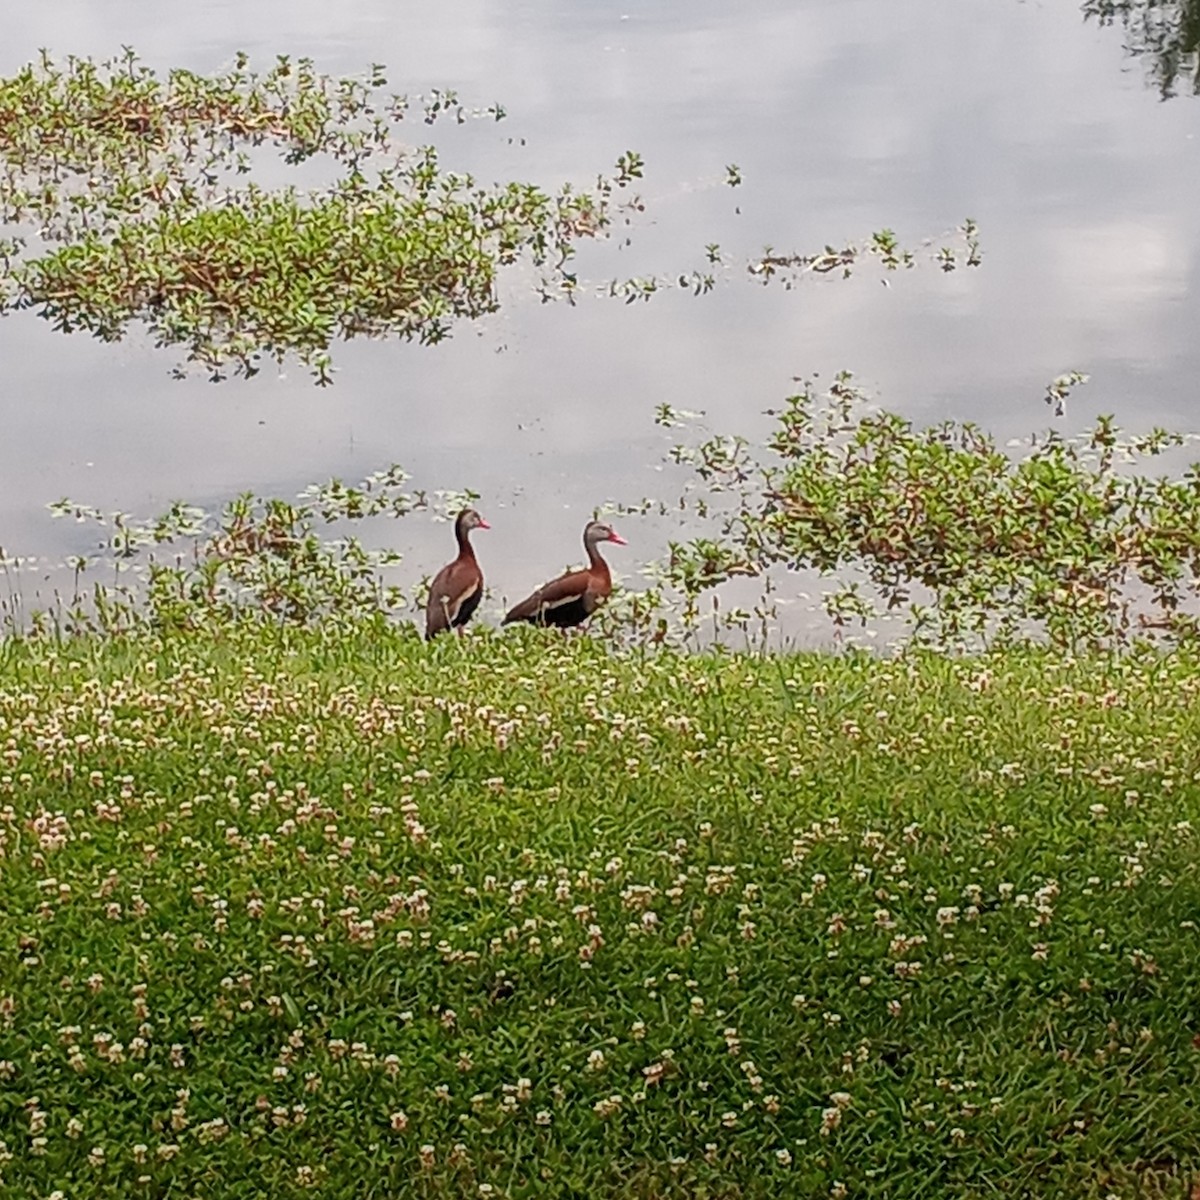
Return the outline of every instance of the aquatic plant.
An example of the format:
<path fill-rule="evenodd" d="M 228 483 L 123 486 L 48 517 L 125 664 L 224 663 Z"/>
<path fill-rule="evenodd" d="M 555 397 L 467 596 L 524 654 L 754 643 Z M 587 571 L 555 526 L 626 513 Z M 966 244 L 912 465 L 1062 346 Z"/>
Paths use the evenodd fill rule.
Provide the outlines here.
<path fill-rule="evenodd" d="M 198 364 L 215 381 L 296 355 L 323 385 L 332 381 L 332 346 L 353 337 L 395 337 L 433 343 L 448 337 L 457 323 L 495 311 L 499 271 L 523 260 L 538 270 L 534 289 L 543 302 L 595 294 L 635 302 L 678 287 L 705 296 L 718 281 L 714 267 L 747 267 L 758 282 L 781 281 L 789 288 L 805 274 L 849 273 L 866 256 L 888 272 L 918 259 L 886 229 L 860 244 L 785 255 L 768 248 L 748 261 L 727 258 L 710 244 L 704 265 L 673 273 L 588 280 L 572 264 L 579 242 L 605 235 L 618 217 L 629 223 L 645 208 L 632 186 L 644 177 L 645 161 L 629 149 L 586 190 L 567 185 L 554 192 L 517 180 L 484 188 L 469 174 L 445 170 L 432 146 L 417 147 L 401 139 L 402 123 L 418 114 L 425 122 L 506 117 L 501 105 L 469 110 L 453 91 L 436 90 L 416 99 L 387 91 L 384 69 L 375 64 L 364 78 L 335 78 L 319 73 L 310 60 L 281 57 L 263 75 L 250 70 L 245 54 L 227 71 L 209 77 L 178 69 L 161 76 L 128 51 L 109 62 L 45 57 L 0 82 L 0 289 L 0 311 L 33 310 L 64 332 L 83 331 L 108 341 L 144 326 L 159 345 L 183 347 L 186 364 Z M 944 271 L 980 263 L 978 231 L 970 220 L 930 257 Z M 321 180 L 320 187 L 281 183 L 272 156 Z M 743 183 L 737 167 L 728 166 L 726 183 Z"/>
<path fill-rule="evenodd" d="M 733 633 L 762 648 L 778 640 L 780 605 L 796 592 L 795 572 L 806 572 L 827 585 L 820 603 L 836 634 L 877 627 L 883 617 L 902 624 L 904 638 L 945 649 L 1043 638 L 1060 647 L 1120 646 L 1149 636 L 1180 644 L 1200 638 L 1200 466 L 1179 459 L 1193 438 L 1161 429 L 1126 438 L 1107 416 L 1081 437 L 1065 438 L 1052 430 L 1005 449 L 972 423 L 945 422 L 925 427 L 871 405 L 847 374 L 821 393 L 811 380 L 774 412 L 775 429 L 759 447 L 741 437 L 697 433 L 669 449 L 684 491 L 675 499 L 606 504 L 595 514 L 665 518 L 687 535 L 671 537 L 663 558 L 642 562 L 640 583 L 622 586 L 592 621 L 593 630 L 623 645 L 720 641 Z M 408 493 L 404 471 L 394 465 L 351 488 L 334 479 L 292 501 L 243 495 L 212 516 L 181 503 L 151 522 L 101 512 L 65 499 L 52 506 L 57 515 L 101 522 L 106 530 L 101 554 L 78 560 L 74 600 L 31 619 L 73 629 L 158 625 L 195 627 L 232 617 L 302 624 L 398 613 L 408 602 L 379 572 L 399 562 L 388 550 L 368 550 L 346 531 L 355 519 L 399 517 L 435 503 L 440 509 L 462 507 L 473 495 Z M 1060 407 L 1086 377 L 1071 371 L 1047 385 L 1046 402 Z M 663 404 L 654 413 L 658 425 L 688 432 L 700 418 Z M 1150 475 L 1143 464 L 1174 450 L 1173 470 Z M 740 580 L 734 603 L 722 598 Z"/>
<path fill-rule="evenodd" d="M 227 72 L 209 78 L 176 69 L 163 79 L 129 52 L 100 66 L 88 59 L 43 60 L 0 82 L 0 221 L 16 230 L 0 247 L 0 300 L 8 310 L 32 308 L 64 331 L 81 329 L 107 340 L 119 340 L 133 323 L 145 324 L 159 344 L 185 346 L 187 357 L 219 380 L 227 369 L 251 375 L 264 357 L 277 361 L 294 352 L 322 384 L 331 381 L 330 345 L 339 338 L 387 335 L 433 342 L 446 336 L 456 321 L 495 310 L 497 271 L 522 257 L 556 272 L 570 259 L 575 241 L 602 233 L 612 218 L 618 192 L 641 175 L 641 160 L 633 151 L 620 156 L 614 173 L 583 192 L 566 186 L 554 195 L 526 182 L 482 187 L 469 175 L 442 170 L 434 150 L 401 142 L 398 128 L 412 110 L 407 96 L 386 93 L 383 69 L 375 66 L 364 81 L 319 75 L 310 61 L 282 58 L 263 76 L 249 70 L 245 55 Z M 265 187 L 252 180 L 271 149 L 290 167 L 317 160 L 331 177 L 323 188 Z M 423 101 L 424 120 L 505 115 L 499 105 L 471 113 L 452 92 L 434 92 Z"/>
<path fill-rule="evenodd" d="M 180 502 L 152 521 L 139 521 L 123 513 L 108 513 L 64 499 L 50 506 L 55 516 L 92 524 L 104 531 L 100 561 L 112 557 L 118 573 L 88 587 L 88 570 L 97 560 L 77 559 L 74 594 L 65 604 L 31 615 L 34 629 L 73 634 L 93 631 L 111 634 L 139 629 L 217 629 L 233 623 L 340 626 L 394 613 L 408 602 L 401 588 L 384 582 L 383 573 L 402 559 L 389 548 L 371 549 L 346 530 L 355 523 L 382 517 L 396 518 L 431 507 L 453 509 L 474 498 L 472 493 L 428 493 L 407 491 L 408 476 L 395 464 L 351 487 L 336 479 L 310 487 L 294 500 L 241 494 L 213 514 Z"/>
<path fill-rule="evenodd" d="M 871 409 L 849 375 L 840 375 L 823 394 L 809 381 L 775 413 L 775 430 L 759 448 L 738 437 L 716 436 L 674 448 L 673 458 L 694 471 L 703 489 L 688 502 L 711 532 L 673 544 L 665 577 L 689 599 L 693 621 L 698 598 L 738 575 L 761 576 L 775 567 L 814 570 L 836 582 L 825 606 L 836 624 L 865 623 L 884 613 L 904 613 L 914 636 L 940 646 L 1041 635 L 1062 646 L 1117 644 L 1153 631 L 1188 640 L 1199 633 L 1196 602 L 1200 597 L 1200 467 L 1193 463 L 1174 473 L 1152 476 L 1134 468 L 1192 439 L 1161 429 L 1123 439 L 1112 418 L 1102 416 L 1091 431 L 1075 439 L 1050 431 L 1031 439 L 1022 456 L 1011 455 L 975 424 L 949 421 L 922 428 L 894 413 Z M 1048 386 L 1046 400 L 1059 406 L 1084 377 L 1071 372 Z"/>

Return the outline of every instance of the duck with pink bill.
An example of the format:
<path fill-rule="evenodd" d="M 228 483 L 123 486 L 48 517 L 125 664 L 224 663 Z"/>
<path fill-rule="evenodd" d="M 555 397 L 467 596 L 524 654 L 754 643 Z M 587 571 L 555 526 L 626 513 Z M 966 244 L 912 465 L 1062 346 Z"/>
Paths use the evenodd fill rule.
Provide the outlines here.
<path fill-rule="evenodd" d="M 526 622 L 543 626 L 550 625 L 566 628 L 583 624 L 608 598 L 613 590 L 609 567 L 599 552 L 599 545 L 605 541 L 625 546 L 626 542 L 609 524 L 591 520 L 584 529 L 583 540 L 589 563 L 586 568 L 568 572 L 538 589 L 508 612 L 502 623 Z"/>

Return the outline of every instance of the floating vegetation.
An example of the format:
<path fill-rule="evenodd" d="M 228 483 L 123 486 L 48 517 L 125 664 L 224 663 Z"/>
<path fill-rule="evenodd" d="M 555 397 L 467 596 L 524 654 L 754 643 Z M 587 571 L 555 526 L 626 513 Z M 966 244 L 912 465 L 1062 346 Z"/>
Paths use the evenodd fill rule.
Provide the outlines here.
<path fill-rule="evenodd" d="M 843 581 L 826 599 L 826 610 L 839 626 L 869 622 L 884 614 L 904 614 L 915 636 L 939 646 L 1039 635 L 1063 646 L 1114 645 L 1153 631 L 1189 641 L 1200 635 L 1200 465 L 1173 476 L 1142 473 L 1137 465 L 1191 439 L 1162 429 L 1124 440 L 1111 417 L 1100 417 L 1092 431 L 1072 440 L 1051 432 L 1033 439 L 1023 457 L 1012 456 L 976 425 L 951 421 L 923 428 L 894 413 L 871 411 L 848 375 L 841 375 L 824 395 L 808 383 L 775 413 L 776 429 L 760 449 L 737 437 L 720 436 L 675 448 L 672 457 L 694 469 L 702 486 L 692 507 L 715 526 L 713 533 L 674 545 L 665 579 L 694 601 L 735 576 L 762 576 L 774 567 L 809 569 Z M 1048 386 L 1047 400 L 1058 403 L 1086 377 L 1070 372 Z M 659 413 L 660 422 L 673 424 L 672 413 Z"/>
<path fill-rule="evenodd" d="M 859 242 L 848 242 L 839 248 L 827 245 L 816 251 L 781 253 L 769 246 L 743 264 L 752 280 L 765 285 L 775 282 L 790 290 L 806 275 L 835 276 L 846 280 L 865 262 L 875 262 L 882 270 L 885 285 L 888 273 L 917 266 L 919 252 L 902 247 L 894 231 L 884 229 Z M 731 269 L 738 261 L 725 255 L 717 242 L 704 246 L 705 267 L 670 275 L 634 276 L 588 284 L 571 272 L 561 271 L 554 280 L 543 279 L 538 291 L 544 303 L 563 298 L 573 306 L 582 292 L 590 288 L 596 295 L 620 299 L 627 304 L 649 300 L 662 293 L 680 289 L 696 296 L 708 295 L 718 284 L 717 268 Z M 969 218 L 950 236 L 952 244 L 926 250 L 928 259 L 946 274 L 961 266 L 976 267 L 983 261 L 978 225 Z"/>
<path fill-rule="evenodd" d="M 75 594 L 70 603 L 52 613 L 32 613 L 33 629 L 56 628 L 63 633 L 124 633 L 134 629 L 193 630 L 246 622 L 299 626 L 354 624 L 370 618 L 394 616 L 408 601 L 401 588 L 384 582 L 382 572 L 400 562 L 402 556 L 390 549 L 372 549 L 346 531 L 354 524 L 372 518 L 400 518 L 414 511 L 456 509 L 474 498 L 474 494 L 409 492 L 407 474 L 395 464 L 352 486 L 335 479 L 309 488 L 293 500 L 242 493 L 213 514 L 180 502 L 153 520 L 138 520 L 124 513 L 109 513 L 64 499 L 49 506 L 54 516 L 91 524 L 103 531 L 102 551 L 118 565 L 117 582 L 82 587 L 90 562 L 82 558 L 74 560 Z"/>
<path fill-rule="evenodd" d="M 780 254 L 768 247 L 761 257 L 748 264 L 748 270 L 765 283 L 776 277 L 783 278 L 789 288 L 798 276 L 805 273 L 825 274 L 838 273 L 847 279 L 862 259 L 875 259 L 888 271 L 913 268 L 917 260 L 916 253 L 902 247 L 895 233 L 888 228 L 875 233 L 863 244 L 848 243 L 840 249 L 827 245 L 819 251 L 805 254 Z M 961 247 L 943 246 L 930 254 L 943 272 L 948 273 L 957 269 L 960 264 L 970 267 L 981 265 L 982 257 L 978 225 L 969 218 L 953 234 Z"/>
<path fill-rule="evenodd" d="M 383 68 L 374 65 L 364 80 L 318 74 L 310 60 L 281 57 L 263 75 L 251 71 L 243 54 L 229 71 L 209 77 L 177 69 L 159 77 L 130 51 L 99 66 L 90 59 L 42 60 L 0 83 L 0 311 L 33 310 L 64 332 L 83 331 L 110 342 L 143 325 L 160 346 L 184 348 L 186 364 L 200 364 L 214 381 L 296 355 L 322 384 L 331 382 L 333 343 L 355 337 L 395 337 L 435 344 L 459 323 L 497 310 L 499 270 L 523 260 L 542 270 L 534 289 L 544 302 L 593 294 L 634 303 L 677 288 L 705 296 L 717 284 L 716 268 L 746 267 L 756 281 L 792 287 L 802 275 L 849 274 L 865 257 L 889 271 L 914 266 L 918 252 L 902 248 L 890 229 L 874 233 L 863 243 L 783 255 L 768 247 L 748 261 L 726 258 L 715 243 L 706 246 L 704 266 L 675 273 L 584 281 L 571 266 L 579 241 L 604 236 L 620 213 L 629 221 L 645 207 L 630 186 L 643 177 L 645 162 L 636 151 L 626 151 L 590 189 L 549 192 L 523 181 L 481 187 L 471 175 L 444 170 L 433 147 L 415 147 L 399 136 L 403 121 L 504 119 L 501 105 L 467 109 L 454 91 L 435 91 L 417 100 L 387 91 Z M 944 271 L 980 262 L 978 230 L 969 220 L 930 258 Z M 272 155 L 287 168 L 325 173 L 323 187 L 276 183 Z M 742 185 L 740 169 L 726 166 L 725 184 Z"/>
<path fill-rule="evenodd" d="M 495 310 L 497 271 L 523 257 L 558 272 L 572 256 L 575 242 L 601 233 L 613 218 L 614 194 L 642 174 L 637 154 L 622 154 L 614 174 L 583 193 L 566 186 L 555 195 L 519 181 L 483 188 L 469 175 L 443 171 L 432 148 L 415 148 L 399 139 L 398 128 L 414 108 L 406 96 L 385 93 L 383 69 L 375 66 L 367 80 L 337 79 L 317 73 L 310 61 L 282 58 L 263 76 L 250 71 L 243 55 L 229 72 L 208 78 L 178 69 L 161 78 L 131 52 L 104 64 L 69 57 L 63 65 L 47 58 L 0 82 L 0 220 L 8 229 L 0 250 L 0 302 L 6 310 L 33 308 L 64 331 L 81 330 L 115 341 L 136 321 L 146 325 L 160 345 L 181 346 L 217 380 L 228 370 L 252 375 L 263 358 L 279 361 L 294 352 L 323 384 L 330 381 L 332 341 L 357 336 L 395 336 L 435 343 L 457 322 Z M 334 177 L 325 187 L 267 189 L 252 179 L 271 149 L 290 167 L 318 159 Z M 417 110 L 425 121 L 505 116 L 502 107 L 466 110 L 453 92 L 433 92 Z"/>
<path fill-rule="evenodd" d="M 605 218 L 589 199 L 554 200 L 534 188 L 515 184 L 488 194 L 463 191 L 470 181 L 438 174 L 433 152 L 426 153 L 430 190 L 411 191 L 412 176 L 371 187 L 352 185 L 321 197 L 248 188 L 216 208 L 193 209 L 185 204 L 127 224 L 111 237 L 90 233 L 68 247 L 31 262 L 21 276 L 26 299 L 63 330 L 83 329 L 107 340 L 117 340 L 130 321 L 145 319 L 162 344 L 187 344 L 189 358 L 218 372 L 230 361 L 244 374 L 253 374 L 260 354 L 279 359 L 292 350 L 327 383 L 330 343 L 339 338 L 392 335 L 432 343 L 446 337 L 455 321 L 495 310 L 497 269 L 536 245 L 533 256 L 539 261 L 552 243 L 561 250 L 572 238 L 599 228 Z"/>

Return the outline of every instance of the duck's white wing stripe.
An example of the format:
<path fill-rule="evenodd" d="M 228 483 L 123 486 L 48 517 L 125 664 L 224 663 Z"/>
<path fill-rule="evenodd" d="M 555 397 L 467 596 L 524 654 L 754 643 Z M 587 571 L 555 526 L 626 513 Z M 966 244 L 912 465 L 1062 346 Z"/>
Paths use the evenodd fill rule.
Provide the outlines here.
<path fill-rule="evenodd" d="M 563 596 L 547 601 L 542 601 L 538 607 L 538 612 L 543 612 L 575 602 L 582 598 L 583 593 L 577 593 Z"/>

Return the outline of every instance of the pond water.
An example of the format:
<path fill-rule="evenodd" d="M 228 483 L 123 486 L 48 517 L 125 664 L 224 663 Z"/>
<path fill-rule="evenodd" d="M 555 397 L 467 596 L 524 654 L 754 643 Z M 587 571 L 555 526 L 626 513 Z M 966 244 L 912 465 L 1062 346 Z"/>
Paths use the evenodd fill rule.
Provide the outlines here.
<path fill-rule="evenodd" d="M 169 378 L 176 356 L 135 331 L 118 346 L 58 334 L 30 314 L 0 321 L 0 542 L 8 552 L 55 558 L 94 545 L 93 532 L 50 520 L 44 505 L 62 497 L 149 516 L 177 497 L 212 505 L 245 488 L 285 495 L 331 474 L 353 479 L 398 460 L 423 488 L 475 487 L 494 528 L 482 544 L 498 607 L 579 555 L 579 529 L 596 504 L 678 494 L 678 478 L 660 467 L 672 437 L 652 422 L 657 403 L 703 411 L 714 429 L 755 433 L 796 376 L 850 370 L 887 405 L 920 419 L 973 418 L 1007 439 L 1053 422 L 1041 396 L 1049 379 L 1071 368 L 1092 375 L 1058 424 L 1069 431 L 1110 410 L 1131 426 L 1200 427 L 1196 382 L 1200 375 L 1200 103 L 1186 94 L 1163 101 L 1145 60 L 1127 54 L 1122 30 L 1084 21 L 1078 6 L 997 0 L 778 0 L 735 6 L 709 0 L 568 4 L 539 0 L 449 0 L 422 6 L 390 0 L 153 3 L 149 0 L 61 0 L 8 13 L 0 71 L 12 73 L 40 49 L 105 57 L 130 43 L 151 66 L 217 70 L 242 48 L 263 68 L 280 52 L 313 56 L 320 70 L 351 74 L 382 61 L 396 90 L 456 87 L 467 103 L 503 102 L 509 119 L 435 131 L 445 165 L 491 179 L 587 185 L 628 148 L 644 155 L 646 210 L 622 239 L 581 250 L 579 272 L 591 280 L 700 268 L 706 243 L 719 242 L 730 264 L 709 296 L 664 291 L 645 305 L 587 296 L 575 307 L 540 304 L 525 274 L 504 280 L 502 311 L 436 347 L 362 342 L 335 347 L 336 385 L 319 390 L 298 365 L 223 384 Z M 753 283 L 743 263 L 765 246 L 806 252 L 892 227 L 905 245 L 942 241 L 967 216 L 981 226 L 984 265 L 944 275 L 929 262 L 888 279 L 869 266 L 848 280 L 808 277 L 792 290 Z M 413 581 L 449 557 L 448 529 L 419 514 L 387 529 L 408 557 L 399 577 Z M 670 524 L 630 518 L 619 525 L 634 547 L 611 557 L 627 575 L 663 549 Z M 728 163 L 740 166 L 742 186 L 724 185 Z"/>

